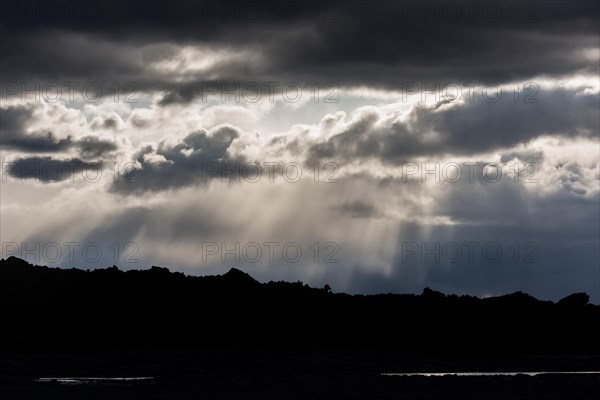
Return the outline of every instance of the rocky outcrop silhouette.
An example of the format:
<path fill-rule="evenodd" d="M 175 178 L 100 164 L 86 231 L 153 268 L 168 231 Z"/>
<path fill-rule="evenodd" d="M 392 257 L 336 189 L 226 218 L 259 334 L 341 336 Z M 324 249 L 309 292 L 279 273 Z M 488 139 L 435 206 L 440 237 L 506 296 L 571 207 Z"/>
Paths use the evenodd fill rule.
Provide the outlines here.
<path fill-rule="evenodd" d="M 300 282 L 258 282 L 246 273 L 234 268 L 224 275 L 196 277 L 158 267 L 142 270 L 121 271 L 116 267 L 95 270 L 63 269 L 35 266 L 15 257 L 0 260 L 0 301 L 3 325 L 0 331 L 0 351 L 27 351 L 71 349 L 142 348 L 227 346 L 304 348 L 302 347 L 385 349 L 413 353 L 452 356 L 510 354 L 591 354 L 600 352 L 600 307 L 589 303 L 589 295 L 576 293 L 556 303 L 538 300 L 521 292 L 483 299 L 471 296 L 448 295 L 426 288 L 421 295 L 404 294 L 356 295 L 332 292 L 330 287 L 313 288 Z"/>

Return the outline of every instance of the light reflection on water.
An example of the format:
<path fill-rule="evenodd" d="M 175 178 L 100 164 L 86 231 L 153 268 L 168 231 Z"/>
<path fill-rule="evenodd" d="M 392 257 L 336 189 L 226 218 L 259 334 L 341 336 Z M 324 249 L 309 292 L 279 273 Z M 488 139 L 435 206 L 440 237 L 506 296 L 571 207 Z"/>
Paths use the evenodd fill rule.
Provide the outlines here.
<path fill-rule="evenodd" d="M 386 376 L 409 377 L 486 377 L 509 376 L 516 376 L 523 375 L 527 376 L 554 375 L 600 375 L 600 371 L 536 371 L 532 372 L 528 371 L 520 371 L 516 372 L 430 372 L 408 373 L 382 373 L 379 375 Z M 55 382 L 66 385 L 107 384 L 114 384 L 131 382 L 150 381 L 154 380 L 154 377 L 42 377 L 34 380 L 40 383 L 50 383 Z"/>
<path fill-rule="evenodd" d="M 383 376 L 400 376 L 409 377 L 413 376 L 432 377 L 458 376 L 458 377 L 503 376 L 513 376 L 524 375 L 528 376 L 551 375 L 561 374 L 562 375 L 600 375 L 600 371 L 539 371 L 533 372 L 522 371 L 518 372 L 444 372 L 432 373 L 428 372 L 416 373 L 382 373 Z"/>
<path fill-rule="evenodd" d="M 57 382 L 61 384 L 73 385 L 84 384 L 111 384 L 128 382 L 145 381 L 149 381 L 154 379 L 154 377 L 42 377 L 35 380 L 36 382 L 45 383 Z"/>

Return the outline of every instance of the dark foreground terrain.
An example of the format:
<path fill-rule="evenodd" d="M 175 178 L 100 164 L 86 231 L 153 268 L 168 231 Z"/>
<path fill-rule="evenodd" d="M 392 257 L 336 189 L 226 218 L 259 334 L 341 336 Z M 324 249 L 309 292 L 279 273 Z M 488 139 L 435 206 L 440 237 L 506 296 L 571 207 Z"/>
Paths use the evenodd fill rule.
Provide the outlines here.
<path fill-rule="evenodd" d="M 541 301 L 522 293 L 484 299 L 467 296 L 449 296 L 427 289 L 420 295 L 351 296 L 324 288 L 311 288 L 301 283 L 273 282 L 262 284 L 235 268 L 222 276 L 192 277 L 155 267 L 144 271 L 119 271 L 116 267 L 94 271 L 50 269 L 13 258 L 0 261 L 0 306 L 3 312 L 0 333 L 0 399 L 427 399 L 596 399 L 600 389 L 600 375 L 574 375 L 570 374 L 460 377 L 387 376 L 382 373 L 447 372 L 531 372 L 600 371 L 600 307 L 589 304 L 587 294 L 574 294 L 557 303 Z M 141 381 L 82 379 L 68 382 L 60 379 L 69 378 L 105 378 L 148 377 Z"/>

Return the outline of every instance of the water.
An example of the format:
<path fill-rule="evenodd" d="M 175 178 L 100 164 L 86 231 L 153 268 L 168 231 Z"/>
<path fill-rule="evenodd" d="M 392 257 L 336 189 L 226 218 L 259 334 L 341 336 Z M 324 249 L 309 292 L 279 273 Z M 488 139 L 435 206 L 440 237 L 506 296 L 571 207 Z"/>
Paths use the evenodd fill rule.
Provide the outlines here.
<path fill-rule="evenodd" d="M 537 371 L 533 372 L 523 371 L 517 372 L 450 372 L 432 373 L 428 372 L 414 373 L 382 373 L 381 376 L 400 376 L 409 377 L 413 376 L 434 377 L 454 376 L 463 377 L 475 377 L 506 376 L 513 376 L 524 375 L 528 376 L 551 375 L 561 374 L 562 375 L 600 375 L 600 371 Z"/>
<path fill-rule="evenodd" d="M 379 375 L 386 376 L 413 377 L 419 376 L 424 377 L 483 377 L 514 376 L 523 375 L 532 377 L 543 375 L 600 375 L 600 371 L 519 371 L 515 372 L 429 372 L 407 373 L 382 373 Z M 42 377 L 35 380 L 36 382 L 43 383 L 57 382 L 65 385 L 114 384 L 131 382 L 150 381 L 154 380 L 154 377 Z"/>
<path fill-rule="evenodd" d="M 36 382 L 45 383 L 53 382 L 57 382 L 61 384 L 71 385 L 90 384 L 111 384 L 128 382 L 145 381 L 149 381 L 154 379 L 154 377 L 42 377 L 35 380 Z"/>

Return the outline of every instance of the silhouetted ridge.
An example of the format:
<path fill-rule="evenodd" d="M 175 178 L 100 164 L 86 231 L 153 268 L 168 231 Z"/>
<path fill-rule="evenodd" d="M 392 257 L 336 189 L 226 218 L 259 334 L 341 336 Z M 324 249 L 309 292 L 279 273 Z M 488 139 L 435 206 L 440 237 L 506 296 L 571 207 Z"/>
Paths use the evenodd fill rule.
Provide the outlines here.
<path fill-rule="evenodd" d="M 433 301 L 443 301 L 446 299 L 446 295 L 438 291 L 433 290 L 428 287 L 426 287 L 423 291 L 421 296 Z"/>
<path fill-rule="evenodd" d="M 563 306 L 576 307 L 581 307 L 589 304 L 589 295 L 585 293 L 574 293 L 559 300 L 558 304 Z"/>
<path fill-rule="evenodd" d="M 221 276 L 228 282 L 235 283 L 237 284 L 256 285 L 260 283 L 253 278 L 247 273 L 235 268 L 231 268 L 228 272 Z"/>
<path fill-rule="evenodd" d="M 0 302 L 3 324 L 0 334 L 0 349 L 85 349 L 222 345 L 227 346 L 256 346 L 368 348 L 394 349 L 402 352 L 466 355 L 548 354 L 600 352 L 600 307 L 590 304 L 586 293 L 577 293 L 566 297 L 556 304 L 550 301 L 541 301 L 521 292 L 481 299 L 473 296 L 446 295 L 426 287 L 421 295 L 404 294 L 356 295 L 331 292 L 329 286 L 314 288 L 300 282 L 259 282 L 243 271 L 233 268 L 223 275 L 196 277 L 155 266 L 149 269 L 122 271 L 115 267 L 92 270 L 64 269 L 35 266 L 15 257 L 0 261 Z M 486 340 L 473 340 L 483 334 Z"/>
<path fill-rule="evenodd" d="M 2 258 L 1 260 L 0 258 L 0 267 L 6 268 L 10 268 L 15 270 L 19 269 L 30 268 L 33 266 L 25 260 L 18 258 L 14 256 L 11 256 L 6 259 Z"/>

